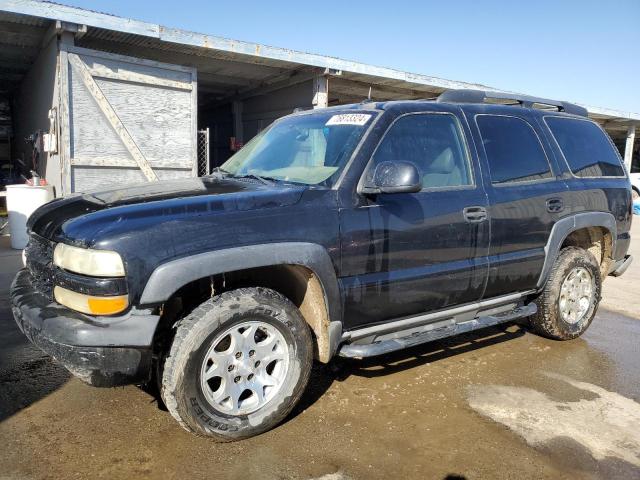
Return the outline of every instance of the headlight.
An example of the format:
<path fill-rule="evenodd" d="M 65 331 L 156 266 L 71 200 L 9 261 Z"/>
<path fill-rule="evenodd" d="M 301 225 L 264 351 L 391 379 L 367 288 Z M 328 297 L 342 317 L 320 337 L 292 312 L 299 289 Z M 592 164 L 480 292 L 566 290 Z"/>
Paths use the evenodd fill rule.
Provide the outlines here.
<path fill-rule="evenodd" d="M 53 262 L 56 266 L 68 271 L 91 276 L 104 277 L 121 277 L 125 275 L 124 265 L 120 256 L 117 252 L 104 250 L 95 250 L 76 247 L 61 243 L 58 243 L 54 251 Z"/>

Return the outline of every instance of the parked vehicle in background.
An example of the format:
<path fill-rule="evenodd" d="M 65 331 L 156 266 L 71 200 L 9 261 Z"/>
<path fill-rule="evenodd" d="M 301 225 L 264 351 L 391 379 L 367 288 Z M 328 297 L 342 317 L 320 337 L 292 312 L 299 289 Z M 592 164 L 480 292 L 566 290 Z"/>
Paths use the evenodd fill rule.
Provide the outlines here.
<path fill-rule="evenodd" d="M 14 316 L 24 334 L 82 379 L 98 387 L 147 382 L 156 377 L 167 409 L 188 431 L 222 440 L 235 440 L 262 433 L 280 423 L 297 403 L 307 384 L 313 359 L 327 363 L 336 355 L 352 358 L 369 357 L 496 324 L 524 318 L 537 333 L 560 341 L 576 338 L 588 328 L 596 313 L 605 276 L 622 274 L 630 263 L 631 186 L 620 157 L 604 130 L 587 118 L 585 109 L 564 102 L 475 91 L 451 91 L 434 101 L 371 102 L 303 112 L 282 118 L 262 132 L 210 176 L 58 199 L 40 208 L 29 220 L 30 242 L 26 250 L 26 268 L 18 273 L 11 290 Z M 487 97 L 514 105 L 485 103 Z"/>

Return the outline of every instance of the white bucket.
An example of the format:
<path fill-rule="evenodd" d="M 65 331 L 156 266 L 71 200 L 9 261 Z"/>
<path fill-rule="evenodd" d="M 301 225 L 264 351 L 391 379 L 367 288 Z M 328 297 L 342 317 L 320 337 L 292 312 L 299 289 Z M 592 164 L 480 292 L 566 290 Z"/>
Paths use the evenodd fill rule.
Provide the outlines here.
<path fill-rule="evenodd" d="M 11 247 L 15 249 L 24 249 L 28 241 L 28 237 L 26 225 L 29 217 L 36 209 L 54 198 L 54 193 L 53 186 L 6 185 L 7 195 L 7 205 L 11 243 Z"/>

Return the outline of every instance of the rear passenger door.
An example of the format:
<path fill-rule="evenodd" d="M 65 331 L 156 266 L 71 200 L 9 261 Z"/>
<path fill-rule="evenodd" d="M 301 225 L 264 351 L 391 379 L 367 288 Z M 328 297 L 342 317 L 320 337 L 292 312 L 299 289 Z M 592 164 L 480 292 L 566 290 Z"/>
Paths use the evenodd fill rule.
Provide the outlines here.
<path fill-rule="evenodd" d="M 535 129 L 536 122 L 526 114 L 496 114 L 481 110 L 468 119 L 473 126 L 485 175 L 485 186 L 489 199 L 489 215 L 491 226 L 489 253 L 489 272 L 484 299 L 535 288 L 545 259 L 545 246 L 555 221 L 564 214 L 566 198 L 566 184 L 556 177 L 557 172 L 552 166 L 554 158 L 549 156 L 544 145 L 544 137 Z"/>

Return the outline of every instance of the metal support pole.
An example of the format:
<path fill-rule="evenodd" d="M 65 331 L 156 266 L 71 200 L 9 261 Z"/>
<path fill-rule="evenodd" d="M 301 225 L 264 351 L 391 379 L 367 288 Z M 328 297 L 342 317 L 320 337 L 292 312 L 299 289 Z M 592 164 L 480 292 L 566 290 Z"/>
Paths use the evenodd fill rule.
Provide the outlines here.
<path fill-rule="evenodd" d="M 237 100 L 232 103 L 234 134 L 237 142 L 243 142 L 243 132 L 242 109 L 243 103 Z"/>
<path fill-rule="evenodd" d="M 210 156 L 210 130 L 208 126 L 205 130 L 205 148 L 204 152 L 205 162 L 206 169 L 205 170 L 207 176 L 211 173 Z"/>
<path fill-rule="evenodd" d="M 628 127 L 627 134 L 625 149 L 624 158 L 624 163 L 627 170 L 629 173 L 631 170 L 635 136 L 636 128 L 634 124 L 633 124 Z"/>
<path fill-rule="evenodd" d="M 312 103 L 314 108 L 324 108 L 328 107 L 328 94 L 329 88 L 328 83 L 328 75 L 317 75 L 314 79 L 314 94 Z"/>
<path fill-rule="evenodd" d="M 218 124 L 215 124 L 213 128 L 212 151 L 213 149 L 213 165 L 217 167 L 220 164 L 219 159 L 219 154 L 218 150 L 219 142 L 219 133 Z"/>

